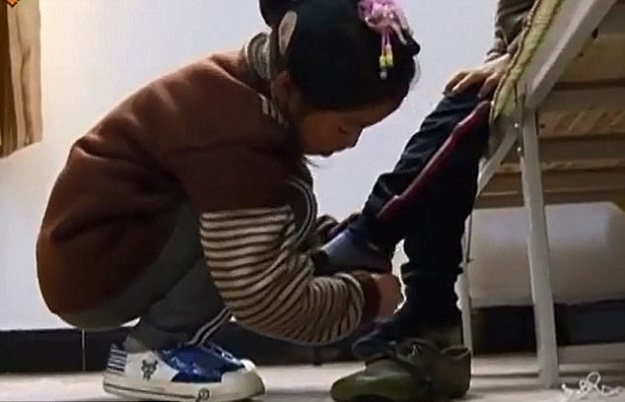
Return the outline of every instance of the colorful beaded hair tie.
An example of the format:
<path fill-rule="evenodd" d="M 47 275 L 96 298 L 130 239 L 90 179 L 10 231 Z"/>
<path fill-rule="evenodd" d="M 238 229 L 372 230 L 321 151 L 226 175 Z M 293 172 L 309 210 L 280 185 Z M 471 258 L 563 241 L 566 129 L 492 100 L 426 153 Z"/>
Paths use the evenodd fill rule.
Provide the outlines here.
<path fill-rule="evenodd" d="M 377 32 L 381 35 L 381 54 L 379 59 L 380 71 L 380 76 L 384 81 L 388 76 L 388 70 L 394 66 L 393 53 L 391 36 L 394 32 L 403 44 L 408 45 L 408 41 L 405 34 L 412 35 L 412 33 L 404 13 L 395 0 L 360 0 L 358 4 L 359 15 L 364 22 L 373 30 Z"/>

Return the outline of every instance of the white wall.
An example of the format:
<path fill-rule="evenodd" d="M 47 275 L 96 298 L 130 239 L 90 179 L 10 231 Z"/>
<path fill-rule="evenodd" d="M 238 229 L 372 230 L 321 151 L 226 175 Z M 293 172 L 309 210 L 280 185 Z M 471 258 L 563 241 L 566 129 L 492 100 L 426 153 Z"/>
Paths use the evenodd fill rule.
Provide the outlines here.
<path fill-rule="evenodd" d="M 217 49 L 239 46 L 242 40 L 263 27 L 252 1 L 247 9 L 234 9 L 232 1 L 222 0 L 201 1 L 195 0 L 41 0 L 42 26 L 42 68 L 44 115 L 44 141 L 0 162 L 0 307 L 0 329 L 24 329 L 57 327 L 62 325 L 55 317 L 48 313 L 39 295 L 35 270 L 34 243 L 49 191 L 65 160 L 70 144 L 89 128 L 97 119 L 131 91 L 156 76 Z"/>
<path fill-rule="evenodd" d="M 585 205 L 571 205 L 551 206 L 547 207 L 548 228 L 551 244 L 553 289 L 556 302 L 580 302 L 625 298 L 625 214 L 613 205 L 604 202 Z M 528 226 L 525 212 L 519 208 L 500 210 L 476 211 L 474 223 L 473 252 L 474 257 L 469 276 L 474 305 L 530 304 L 531 300 L 526 241 Z"/>
<path fill-rule="evenodd" d="M 69 145 L 120 99 L 149 79 L 215 50 L 237 47 L 251 34 L 263 27 L 254 1 L 210 0 L 41 0 L 43 53 L 44 141 L 0 162 L 0 329 L 28 329 L 61 327 L 61 323 L 46 311 L 38 292 L 34 264 L 34 242 L 49 191 L 66 157 Z M 439 98 L 444 80 L 456 69 L 479 62 L 490 41 L 492 1 L 443 0 L 422 2 L 405 1 L 410 19 L 423 46 L 422 59 L 423 79 L 402 110 L 367 134 L 358 149 L 321 163 L 316 173 L 318 193 L 322 211 L 342 216 L 360 207 L 379 172 L 393 165 L 407 138 Z M 519 213 L 499 212 L 480 212 L 477 226 L 480 240 L 476 241 L 476 260 L 482 262 L 490 277 L 488 281 L 475 280 L 477 295 L 485 296 L 489 290 L 500 290 L 505 296 L 511 289 L 520 294 L 527 294 L 527 287 L 523 280 L 523 219 Z M 556 254 L 573 249 L 585 255 L 584 260 L 614 267 L 624 256 L 615 252 L 603 253 L 616 244 L 614 234 L 625 234 L 622 216 L 604 207 L 581 206 L 562 210 L 551 216 Z M 581 260 L 558 257 L 562 265 L 578 267 Z M 593 286 L 602 286 L 598 279 Z"/>

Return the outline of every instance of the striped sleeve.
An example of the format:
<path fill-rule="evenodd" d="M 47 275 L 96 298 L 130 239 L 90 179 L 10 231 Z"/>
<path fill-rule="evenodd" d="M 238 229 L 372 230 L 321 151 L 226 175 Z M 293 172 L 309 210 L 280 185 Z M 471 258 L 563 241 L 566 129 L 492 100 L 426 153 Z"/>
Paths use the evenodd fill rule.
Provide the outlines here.
<path fill-rule="evenodd" d="M 264 208 L 202 214 L 201 229 L 202 243 L 212 276 L 225 302 L 241 324 L 267 336 L 305 343 L 329 343 L 345 337 L 355 330 L 363 318 L 365 305 L 364 290 L 357 277 L 341 274 L 330 277 L 313 277 L 314 269 L 313 263 L 307 255 L 294 253 L 295 225 L 290 208 L 286 206 L 279 208 Z"/>
<path fill-rule="evenodd" d="M 315 266 L 308 254 L 297 251 L 295 218 L 290 206 L 280 196 L 284 177 L 271 159 L 247 152 L 232 152 L 227 157 L 203 158 L 202 168 L 191 166 L 188 158 L 177 166 L 185 172 L 180 174 L 195 204 L 201 212 L 200 225 L 201 239 L 208 267 L 224 302 L 241 325 L 266 336 L 306 344 L 320 344 L 334 342 L 349 335 L 363 322 L 374 318 L 378 310 L 379 293 L 370 273 L 345 273 L 321 277 L 314 276 Z M 226 184 L 223 174 L 210 178 L 212 172 L 227 171 L 232 168 Z"/>
<path fill-rule="evenodd" d="M 493 43 L 487 54 L 486 62 L 492 60 L 507 53 L 513 55 L 517 50 L 521 36 L 522 31 L 528 15 L 534 3 L 534 0 L 498 0 L 495 16 L 494 39 Z"/>

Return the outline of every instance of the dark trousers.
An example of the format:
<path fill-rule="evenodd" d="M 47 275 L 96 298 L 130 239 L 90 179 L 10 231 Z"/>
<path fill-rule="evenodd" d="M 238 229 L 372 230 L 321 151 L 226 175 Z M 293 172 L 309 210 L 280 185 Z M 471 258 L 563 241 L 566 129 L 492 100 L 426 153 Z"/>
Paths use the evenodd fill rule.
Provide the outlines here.
<path fill-rule="evenodd" d="M 116 328 L 139 317 L 137 325 L 132 328 L 126 347 L 131 349 L 141 346 L 155 349 L 172 347 L 180 343 L 201 344 L 207 342 L 218 329 L 231 318 L 231 313 L 226 307 L 212 279 L 204 256 L 200 239 L 198 212 L 188 204 L 183 204 L 180 208 L 175 227 L 169 240 L 163 249 L 158 259 L 146 273 L 117 297 L 92 310 L 64 315 L 61 318 L 68 323 L 81 329 L 95 331 Z"/>
<path fill-rule="evenodd" d="M 384 251 L 392 252 L 400 241 L 404 239 L 404 249 L 409 261 L 401 267 L 402 278 L 406 287 L 406 302 L 399 313 L 399 318 L 415 325 L 446 325 L 459 322 L 460 313 L 456 306 L 457 300 L 454 287 L 457 277 L 461 273 L 462 241 L 466 220 L 472 211 L 476 194 L 479 162 L 486 147 L 489 135 L 489 126 L 487 117 L 477 126 L 474 132 L 461 140 L 450 157 L 436 172 L 414 203 L 384 223 L 376 218 L 383 206 L 395 195 L 401 194 L 421 171 L 432 156 L 441 146 L 459 122 L 469 115 L 478 103 L 475 89 L 451 97 L 445 97 L 423 122 L 419 130 L 411 137 L 394 169 L 379 177 L 364 207 L 362 216 L 352 226 L 352 230 L 363 232 L 370 241 Z"/>

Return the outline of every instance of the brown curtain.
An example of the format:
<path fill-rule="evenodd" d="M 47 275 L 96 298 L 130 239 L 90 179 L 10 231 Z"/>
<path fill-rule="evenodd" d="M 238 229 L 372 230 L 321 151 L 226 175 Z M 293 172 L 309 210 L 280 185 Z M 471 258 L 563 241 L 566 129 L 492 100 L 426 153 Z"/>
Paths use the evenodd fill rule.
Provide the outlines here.
<path fill-rule="evenodd" d="M 22 0 L 13 7 L 9 7 L 4 1 L 0 5 L 0 157 L 5 157 L 13 153 L 41 140 L 42 132 L 42 113 L 41 108 L 40 21 L 39 0 Z"/>
<path fill-rule="evenodd" d="M 11 67 L 10 62 L 9 39 L 8 16 L 7 14 L 8 8 L 5 4 L 0 4 L 0 98 L 0 146 L 1 154 L 4 154 L 4 148 L 8 146 L 9 138 L 17 136 L 16 117 L 14 102 L 14 96 L 12 86 Z"/>

